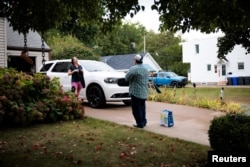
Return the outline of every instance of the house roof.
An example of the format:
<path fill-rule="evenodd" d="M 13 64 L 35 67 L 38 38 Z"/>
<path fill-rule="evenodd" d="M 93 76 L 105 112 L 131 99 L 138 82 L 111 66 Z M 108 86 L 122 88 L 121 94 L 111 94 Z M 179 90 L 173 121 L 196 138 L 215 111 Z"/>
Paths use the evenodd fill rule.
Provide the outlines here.
<path fill-rule="evenodd" d="M 14 50 L 22 50 L 24 47 L 24 38 L 23 34 L 19 34 L 17 31 L 13 31 L 13 29 L 9 24 L 6 26 L 7 32 L 7 49 Z M 27 35 L 27 44 L 28 50 L 35 51 L 41 51 L 41 47 L 42 43 L 41 40 L 41 36 L 37 33 L 39 32 L 30 31 L 29 32 Z M 46 42 L 44 42 L 45 46 L 45 51 L 50 51 L 50 49 Z"/>
<path fill-rule="evenodd" d="M 128 69 L 132 66 L 134 65 L 134 58 L 136 54 L 124 54 L 126 55 L 121 55 L 109 56 L 105 56 L 101 57 L 101 61 L 105 62 L 106 63 L 115 69 L 119 70 L 122 69 Z M 146 54 L 142 55 L 143 56 Z"/>
<path fill-rule="evenodd" d="M 155 71 L 155 69 L 154 69 L 148 64 L 143 64 L 143 65 L 147 70 L 153 72 L 151 71 Z"/>
<path fill-rule="evenodd" d="M 116 55 L 114 56 L 103 56 L 101 57 L 101 61 L 106 63 L 112 67 L 117 70 L 121 70 L 128 69 L 132 66 L 134 65 L 134 58 L 136 54 L 138 54 L 139 53 L 135 53 L 133 54 Z M 155 71 L 151 66 L 147 64 L 142 64 L 150 71 Z M 140 55 L 144 57 L 148 53 L 140 53 Z"/>

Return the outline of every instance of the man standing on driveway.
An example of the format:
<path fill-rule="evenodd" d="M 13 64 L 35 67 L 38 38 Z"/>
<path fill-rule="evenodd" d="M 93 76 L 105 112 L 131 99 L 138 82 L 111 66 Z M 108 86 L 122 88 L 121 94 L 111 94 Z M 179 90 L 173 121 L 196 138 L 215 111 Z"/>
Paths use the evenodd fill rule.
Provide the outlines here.
<path fill-rule="evenodd" d="M 146 101 L 148 94 L 148 70 L 142 65 L 143 61 L 143 57 L 141 55 L 137 54 L 134 59 L 135 63 L 135 65 L 130 68 L 125 77 L 126 80 L 129 81 L 129 92 L 131 96 L 131 100 L 132 112 L 136 122 L 136 126 L 135 124 L 134 127 L 141 128 L 145 127 L 147 123 L 146 114 Z"/>

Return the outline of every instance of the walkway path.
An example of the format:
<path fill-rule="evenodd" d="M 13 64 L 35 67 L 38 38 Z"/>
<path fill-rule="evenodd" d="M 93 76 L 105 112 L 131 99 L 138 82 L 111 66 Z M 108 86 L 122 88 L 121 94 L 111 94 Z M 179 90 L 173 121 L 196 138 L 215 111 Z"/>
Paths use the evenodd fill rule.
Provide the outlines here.
<path fill-rule="evenodd" d="M 147 115 L 148 123 L 144 130 L 150 131 L 156 133 L 189 141 L 209 146 L 208 134 L 208 130 L 210 125 L 210 121 L 216 116 L 225 115 L 221 112 L 217 112 L 206 109 L 189 106 L 172 104 L 156 102 L 147 101 L 146 106 L 147 104 Z M 109 121 L 125 125 L 132 127 L 135 122 L 131 110 L 130 106 L 125 106 L 121 103 L 113 103 L 108 105 L 103 109 L 94 109 L 87 106 L 85 107 L 86 112 L 86 116 Z M 174 122 L 174 127 L 169 128 L 160 126 L 159 121 L 160 123 L 160 111 L 165 109 L 169 110 L 173 112 Z"/>

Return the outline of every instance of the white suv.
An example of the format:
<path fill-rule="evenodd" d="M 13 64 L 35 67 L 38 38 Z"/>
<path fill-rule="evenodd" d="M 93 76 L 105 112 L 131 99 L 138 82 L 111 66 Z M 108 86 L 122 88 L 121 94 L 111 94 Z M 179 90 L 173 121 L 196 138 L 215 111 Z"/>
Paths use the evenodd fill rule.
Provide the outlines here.
<path fill-rule="evenodd" d="M 78 60 L 78 63 L 83 66 L 85 83 L 86 87 L 81 90 L 80 94 L 80 98 L 87 99 L 91 107 L 95 108 L 99 108 L 104 106 L 108 102 L 114 102 L 123 101 L 126 106 L 130 104 L 131 97 L 129 95 L 129 91 L 128 82 L 125 81 L 125 73 L 116 71 L 111 67 L 103 62 L 91 60 Z M 71 59 L 63 59 L 65 60 L 60 60 L 46 61 L 44 65 L 41 66 L 40 71 L 41 73 L 45 73 L 51 78 L 58 77 L 64 91 L 68 91 L 71 90 L 71 76 L 68 75 L 68 68 L 71 62 Z"/>

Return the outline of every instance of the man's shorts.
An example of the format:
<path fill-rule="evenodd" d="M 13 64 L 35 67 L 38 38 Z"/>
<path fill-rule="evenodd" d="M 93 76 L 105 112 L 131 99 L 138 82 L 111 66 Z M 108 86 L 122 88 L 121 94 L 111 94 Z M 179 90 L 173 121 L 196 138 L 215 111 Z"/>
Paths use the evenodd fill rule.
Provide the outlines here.
<path fill-rule="evenodd" d="M 81 82 L 72 82 L 71 86 L 72 84 L 72 88 L 73 87 L 78 90 L 82 89 L 83 88 Z"/>

